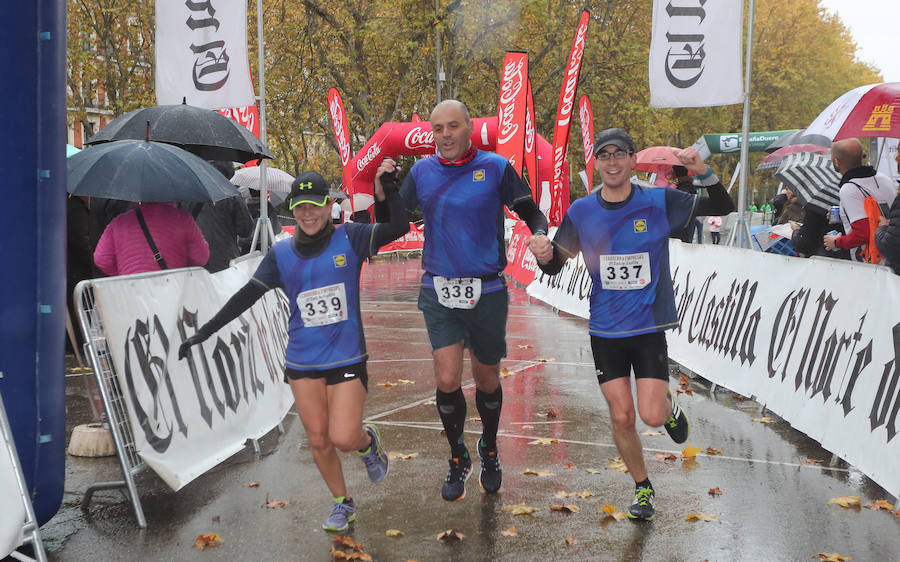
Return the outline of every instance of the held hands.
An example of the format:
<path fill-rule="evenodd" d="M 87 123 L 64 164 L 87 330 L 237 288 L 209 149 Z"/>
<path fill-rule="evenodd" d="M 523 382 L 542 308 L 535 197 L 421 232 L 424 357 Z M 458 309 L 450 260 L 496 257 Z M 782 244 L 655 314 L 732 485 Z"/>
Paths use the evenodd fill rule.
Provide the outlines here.
<path fill-rule="evenodd" d="M 550 239 L 544 234 L 537 234 L 539 235 L 534 235 L 527 239 L 525 243 L 536 259 L 539 264 L 547 264 L 553 257 L 553 248 Z"/>
<path fill-rule="evenodd" d="M 676 157 L 689 171 L 694 173 L 694 175 L 701 175 L 706 173 L 707 167 L 705 163 L 697 150 L 691 146 L 675 152 Z"/>
<path fill-rule="evenodd" d="M 399 165 L 390 157 L 383 159 L 376 172 L 374 184 L 374 193 L 376 200 L 380 202 L 385 200 L 384 188 L 397 189 L 396 174 L 399 170 Z"/>
<path fill-rule="evenodd" d="M 179 347 L 178 352 L 178 356 L 179 360 L 185 359 L 188 353 L 191 346 L 198 344 L 207 339 L 199 334 L 195 334 L 186 339 Z"/>

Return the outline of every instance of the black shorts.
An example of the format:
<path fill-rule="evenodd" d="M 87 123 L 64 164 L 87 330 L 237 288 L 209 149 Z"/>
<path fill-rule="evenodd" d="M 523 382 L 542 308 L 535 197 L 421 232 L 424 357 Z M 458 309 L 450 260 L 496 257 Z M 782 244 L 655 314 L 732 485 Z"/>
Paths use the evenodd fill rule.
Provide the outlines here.
<path fill-rule="evenodd" d="M 289 382 L 289 380 L 297 380 L 306 378 L 315 379 L 324 378 L 328 386 L 356 379 L 360 379 L 367 391 L 368 388 L 368 378 L 366 362 L 361 362 L 355 364 L 324 370 L 298 370 L 286 367 L 284 373 L 284 382 Z"/>
<path fill-rule="evenodd" d="M 629 377 L 633 368 L 636 378 L 653 378 L 667 381 L 669 377 L 668 368 L 667 345 L 664 331 L 623 338 L 603 338 L 591 335 L 591 344 L 598 381 L 600 384 L 618 378 Z"/>

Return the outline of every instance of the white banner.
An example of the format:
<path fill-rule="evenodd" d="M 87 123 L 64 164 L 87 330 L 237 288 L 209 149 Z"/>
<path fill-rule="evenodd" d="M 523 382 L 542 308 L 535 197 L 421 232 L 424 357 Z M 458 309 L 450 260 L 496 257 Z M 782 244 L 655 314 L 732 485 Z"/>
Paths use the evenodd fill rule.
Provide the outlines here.
<path fill-rule="evenodd" d="M 655 107 L 699 107 L 735 104 L 743 102 L 743 87 L 741 57 L 743 10 L 743 0 L 725 0 L 714 2 L 699 0 L 654 0 L 649 66 L 650 104 Z"/>
<path fill-rule="evenodd" d="M 11 452 L 14 443 L 5 441 L 8 428 L 0 428 L 0 460 L 0 506 L 4 506 L 0 510 L 0 558 L 4 558 L 23 543 L 23 529 L 26 519 L 25 504 L 19 488 L 15 467 Z"/>
<path fill-rule="evenodd" d="M 287 344 L 288 302 L 282 291 L 269 291 L 247 311 L 193 350 L 184 361 L 177 358 L 178 346 L 216 313 L 231 295 L 247 282 L 261 258 L 255 258 L 213 275 L 196 267 L 153 276 L 142 275 L 96 280 L 93 293 L 134 434 L 136 449 L 145 462 L 175 491 L 244 447 L 247 439 L 261 437 L 282 419 L 294 402 L 288 385 L 283 382 L 284 352 Z"/>
<path fill-rule="evenodd" d="M 156 0 L 155 69 L 157 104 L 180 104 L 184 98 L 187 104 L 210 109 L 217 109 L 255 105 L 247 48 L 247 9 L 245 0 Z"/>
<path fill-rule="evenodd" d="M 858 468 L 896 497 L 900 492 L 900 350 L 900 278 L 885 267 L 822 258 L 802 259 L 722 246 L 692 245 L 670 240 L 670 259 L 680 328 L 666 333 L 670 357 L 708 380 L 756 399 L 796 428 Z M 590 281 L 580 259 L 570 261 L 558 276 L 537 275 L 527 293 L 571 314 L 587 317 Z"/>

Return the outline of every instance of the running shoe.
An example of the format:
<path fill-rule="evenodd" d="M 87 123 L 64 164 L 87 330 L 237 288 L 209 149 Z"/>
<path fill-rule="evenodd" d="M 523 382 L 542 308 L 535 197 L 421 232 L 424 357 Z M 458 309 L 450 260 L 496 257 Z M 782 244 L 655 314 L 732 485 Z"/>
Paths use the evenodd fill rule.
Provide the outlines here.
<path fill-rule="evenodd" d="M 653 505 L 653 500 L 655 495 L 652 487 L 637 487 L 635 490 L 635 499 L 629 509 L 628 517 L 632 519 L 647 520 L 652 520 L 655 512 Z"/>
<path fill-rule="evenodd" d="M 330 532 L 342 532 L 348 530 L 350 523 L 356 520 L 355 506 L 354 501 L 343 496 L 333 499 L 334 503 L 331 514 L 322 525 L 323 529 Z"/>
<path fill-rule="evenodd" d="M 365 452 L 358 453 L 366 467 L 370 480 L 374 483 L 378 483 L 384 479 L 388 471 L 388 458 L 383 448 L 379 430 L 374 424 L 367 424 L 363 426 L 372 439 L 369 449 Z"/>
<path fill-rule="evenodd" d="M 441 493 L 443 500 L 448 501 L 460 501 L 465 495 L 465 484 L 471 472 L 471 461 L 467 452 L 464 457 L 458 458 L 451 458 L 449 461 L 449 470 L 442 488 Z"/>
<path fill-rule="evenodd" d="M 671 416 L 665 421 L 664 426 L 666 430 L 674 442 L 681 444 L 687 440 L 689 432 L 689 422 L 684 412 L 680 407 L 671 389 L 668 389 L 668 396 L 672 411 Z"/>
<path fill-rule="evenodd" d="M 490 450 L 483 446 L 482 440 L 479 440 L 477 448 L 481 463 L 481 467 L 480 482 L 482 490 L 487 493 L 495 493 L 500 489 L 502 481 L 502 470 L 496 447 Z"/>

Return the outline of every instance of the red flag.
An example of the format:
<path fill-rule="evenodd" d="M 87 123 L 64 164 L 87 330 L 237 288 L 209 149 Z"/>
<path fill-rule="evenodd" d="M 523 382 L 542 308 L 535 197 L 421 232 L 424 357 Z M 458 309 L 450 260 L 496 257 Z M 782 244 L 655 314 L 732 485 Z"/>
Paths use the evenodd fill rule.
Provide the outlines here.
<path fill-rule="evenodd" d="M 348 195 L 352 196 L 352 179 L 353 175 L 350 167 L 351 153 L 351 147 L 349 137 L 349 130 L 344 107 L 340 94 L 335 88 L 331 88 L 328 93 L 329 109 L 340 155 L 342 167 L 342 184 Z"/>
<path fill-rule="evenodd" d="M 237 108 L 217 109 L 219 113 L 236 121 L 244 126 L 253 134 L 258 138 L 260 137 L 260 127 L 258 111 L 256 105 Z M 244 165 L 248 167 L 257 165 L 258 160 L 252 160 Z"/>
<path fill-rule="evenodd" d="M 578 79 L 585 48 L 585 41 L 590 15 L 589 11 L 583 10 L 575 35 L 567 63 L 564 79 L 561 89 L 553 137 L 553 154 L 554 174 L 551 190 L 552 199 L 549 220 L 551 225 L 559 225 L 567 206 L 564 201 L 568 196 L 562 194 L 562 175 L 566 154 Z"/>
<path fill-rule="evenodd" d="M 524 155 L 525 164 L 534 201 L 539 205 L 540 185 L 538 173 L 537 152 L 535 145 L 535 121 L 532 90 L 530 78 L 527 85 L 527 99 L 525 121 L 525 132 Z"/>
<path fill-rule="evenodd" d="M 498 107 L 498 134 L 496 144 L 496 153 L 505 157 L 519 176 L 522 176 L 527 96 L 528 64 L 528 56 L 526 52 L 506 51 L 501 77 Z"/>
<path fill-rule="evenodd" d="M 579 104 L 579 113 L 583 139 L 583 144 L 588 185 L 587 189 L 589 193 L 593 186 L 593 166 L 594 162 L 593 143 L 594 132 L 593 131 L 593 116 L 591 102 L 586 94 L 580 97 Z"/>

